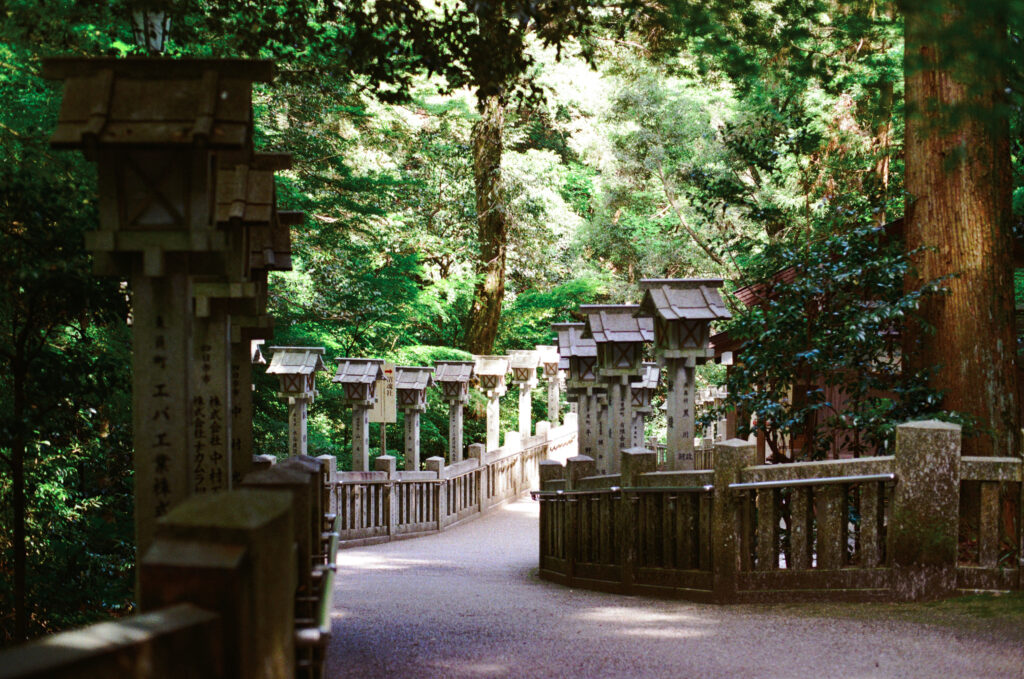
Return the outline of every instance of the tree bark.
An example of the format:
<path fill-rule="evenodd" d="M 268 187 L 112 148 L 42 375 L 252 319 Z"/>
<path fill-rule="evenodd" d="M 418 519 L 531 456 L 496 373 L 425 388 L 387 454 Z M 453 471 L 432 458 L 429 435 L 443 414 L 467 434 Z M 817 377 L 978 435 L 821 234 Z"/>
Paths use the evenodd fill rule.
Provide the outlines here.
<path fill-rule="evenodd" d="M 480 252 L 477 268 L 479 279 L 476 285 L 468 323 L 465 345 L 467 350 L 475 354 L 489 354 L 493 351 L 504 294 L 506 261 L 509 228 L 501 166 L 503 148 L 502 135 L 504 124 L 504 103 L 499 95 L 490 95 L 482 102 L 481 118 L 474 127 L 472 137 L 478 237 Z"/>
<path fill-rule="evenodd" d="M 26 373 L 23 361 L 20 356 L 14 359 L 13 374 L 13 413 L 15 429 L 11 446 L 11 455 L 13 522 L 13 543 L 14 561 L 13 604 L 15 620 L 14 643 L 24 642 L 28 637 L 28 614 L 26 604 L 26 584 L 27 562 L 26 533 L 26 506 L 24 464 L 26 445 L 25 425 L 26 385 Z"/>
<path fill-rule="evenodd" d="M 905 0 L 906 156 L 906 245 L 909 252 L 923 246 L 929 249 L 915 257 L 919 277 L 911 285 L 952 274 L 957 276 L 946 283 L 950 294 L 933 297 L 922 306 L 922 318 L 937 330 L 930 336 L 908 328 L 907 342 L 920 341 L 920 352 L 915 355 L 908 346 L 908 368 L 938 367 L 931 385 L 944 392 L 943 409 L 972 415 L 977 421 L 979 435 L 964 440 L 963 455 L 1014 455 L 1018 449 L 1020 420 L 1016 383 L 1009 138 L 1007 119 L 1001 110 L 1003 81 L 999 70 L 982 56 L 981 50 L 1006 39 L 1006 25 L 988 3 L 969 3 L 965 0 Z M 951 45 L 949 27 L 954 24 L 961 39 Z"/>

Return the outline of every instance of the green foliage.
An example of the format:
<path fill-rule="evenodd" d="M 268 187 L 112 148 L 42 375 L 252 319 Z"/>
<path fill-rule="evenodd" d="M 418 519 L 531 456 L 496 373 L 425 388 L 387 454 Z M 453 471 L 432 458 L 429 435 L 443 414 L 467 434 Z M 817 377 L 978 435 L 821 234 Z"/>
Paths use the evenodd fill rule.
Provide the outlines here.
<path fill-rule="evenodd" d="M 857 454 L 875 452 L 891 444 L 897 423 L 936 413 L 940 395 L 926 388 L 927 373 L 905 370 L 906 347 L 901 345 L 899 330 L 915 317 L 923 296 L 940 294 L 942 281 L 932 281 L 919 290 L 904 291 L 904 281 L 910 270 L 909 257 L 900 242 L 887 238 L 884 230 L 864 225 L 850 225 L 845 229 L 808 238 L 778 240 L 751 259 L 749 285 L 756 302 L 738 310 L 726 328 L 732 338 L 742 343 L 742 362 L 732 368 L 726 381 L 729 391 L 727 410 L 735 409 L 756 419 L 753 429 L 764 434 L 774 460 L 817 459 L 841 449 Z"/>

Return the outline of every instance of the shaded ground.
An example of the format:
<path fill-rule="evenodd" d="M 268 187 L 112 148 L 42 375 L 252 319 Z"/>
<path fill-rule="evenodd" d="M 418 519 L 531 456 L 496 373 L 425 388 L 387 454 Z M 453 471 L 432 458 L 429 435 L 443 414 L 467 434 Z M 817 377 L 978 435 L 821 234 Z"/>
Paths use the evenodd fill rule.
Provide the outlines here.
<path fill-rule="evenodd" d="M 943 677 L 1024 677 L 1024 601 L 1021 597 L 981 598 L 923 605 L 794 605 L 721 607 L 572 590 L 537 579 L 537 504 L 525 499 L 445 534 L 340 552 L 328 677 L 663 677 L 677 679 L 696 677 Z"/>

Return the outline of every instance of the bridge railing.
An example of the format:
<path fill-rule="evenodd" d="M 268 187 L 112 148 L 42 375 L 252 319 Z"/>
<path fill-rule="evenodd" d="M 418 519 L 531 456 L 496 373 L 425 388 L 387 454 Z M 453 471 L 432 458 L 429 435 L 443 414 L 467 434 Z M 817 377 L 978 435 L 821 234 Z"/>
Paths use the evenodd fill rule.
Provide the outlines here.
<path fill-rule="evenodd" d="M 590 458 L 574 458 L 563 468 L 545 464 L 541 493 L 540 576 L 568 585 L 602 590 L 662 594 L 707 601 L 736 602 L 841 599 L 848 600 L 927 599 L 963 590 L 1021 589 L 1022 462 L 1018 458 L 961 458 L 958 428 L 940 423 L 913 423 L 900 426 L 895 456 L 777 465 L 753 465 L 754 445 L 736 440 L 716 445 L 712 471 L 656 472 L 656 452 L 623 452 L 621 475 L 595 476 Z"/>
<path fill-rule="evenodd" d="M 487 452 L 482 444 L 469 445 L 469 458 L 453 465 L 445 465 L 444 457 L 427 458 L 425 471 L 398 471 L 394 456 L 381 456 L 376 459 L 374 472 L 340 472 L 333 487 L 333 511 L 337 513 L 340 542 L 343 547 L 387 541 L 395 538 L 431 534 L 476 517 L 539 486 L 539 462 L 549 459 L 565 460 L 576 453 L 576 417 L 570 413 L 562 426 L 552 428 L 545 422 L 538 423 L 536 434 L 523 438 L 514 432 L 507 435 L 505 446 Z"/>

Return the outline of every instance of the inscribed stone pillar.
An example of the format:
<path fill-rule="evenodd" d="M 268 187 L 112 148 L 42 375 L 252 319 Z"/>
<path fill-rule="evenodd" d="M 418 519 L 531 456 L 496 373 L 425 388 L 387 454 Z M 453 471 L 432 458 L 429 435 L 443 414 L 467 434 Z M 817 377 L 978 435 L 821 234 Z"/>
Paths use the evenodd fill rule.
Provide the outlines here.
<path fill-rule="evenodd" d="M 352 471 L 369 471 L 369 448 L 370 426 L 369 419 L 370 407 L 355 403 L 352 408 Z"/>
<path fill-rule="evenodd" d="M 463 439 L 464 425 L 463 421 L 464 411 L 464 407 L 461 401 L 455 400 L 449 401 L 449 460 L 451 465 L 463 459 Z"/>
<path fill-rule="evenodd" d="M 191 377 L 192 389 L 191 402 L 193 437 L 193 446 L 191 452 L 191 484 L 194 493 L 216 492 L 229 489 L 231 482 L 231 387 L 230 380 L 231 350 L 229 316 L 215 306 L 208 315 L 193 319 L 193 355 L 191 363 Z"/>
<path fill-rule="evenodd" d="M 404 440 L 405 470 L 410 471 L 418 471 L 420 468 L 420 411 L 417 409 L 404 409 Z"/>
<path fill-rule="evenodd" d="M 245 474 L 251 471 L 253 450 L 252 407 L 252 352 L 249 338 L 243 332 L 241 341 L 231 343 L 231 368 L 230 383 L 231 401 L 230 416 L 231 444 L 231 475 L 232 487 L 238 483 Z"/>
<path fill-rule="evenodd" d="M 301 397 L 288 397 L 289 444 L 288 448 L 290 457 L 307 454 L 308 446 L 307 428 L 308 410 L 308 401 Z"/>
<path fill-rule="evenodd" d="M 614 474 L 619 472 L 622 451 L 630 447 L 632 428 L 630 408 L 630 388 L 627 376 L 616 376 L 608 379 L 609 400 L 608 405 L 609 422 L 608 433 L 608 473 Z"/>
<path fill-rule="evenodd" d="M 547 380 L 547 401 L 548 419 L 552 427 L 559 426 L 560 420 L 559 416 L 560 404 L 559 382 L 557 378 Z"/>
<path fill-rule="evenodd" d="M 132 325 L 133 349 L 133 433 L 135 480 L 135 510 L 137 553 L 142 555 L 152 542 L 156 520 L 190 495 L 191 480 L 190 457 L 193 430 L 191 424 L 189 377 L 189 362 L 192 352 L 192 304 L 190 279 L 185 271 L 174 271 L 158 278 L 144 275 L 140 260 L 132 277 L 133 312 Z"/>
<path fill-rule="evenodd" d="M 668 370 L 671 380 L 667 414 L 668 420 L 667 440 L 670 457 L 669 463 L 671 468 L 677 470 L 692 470 L 694 466 L 694 367 L 687 365 L 687 359 L 668 359 Z"/>

